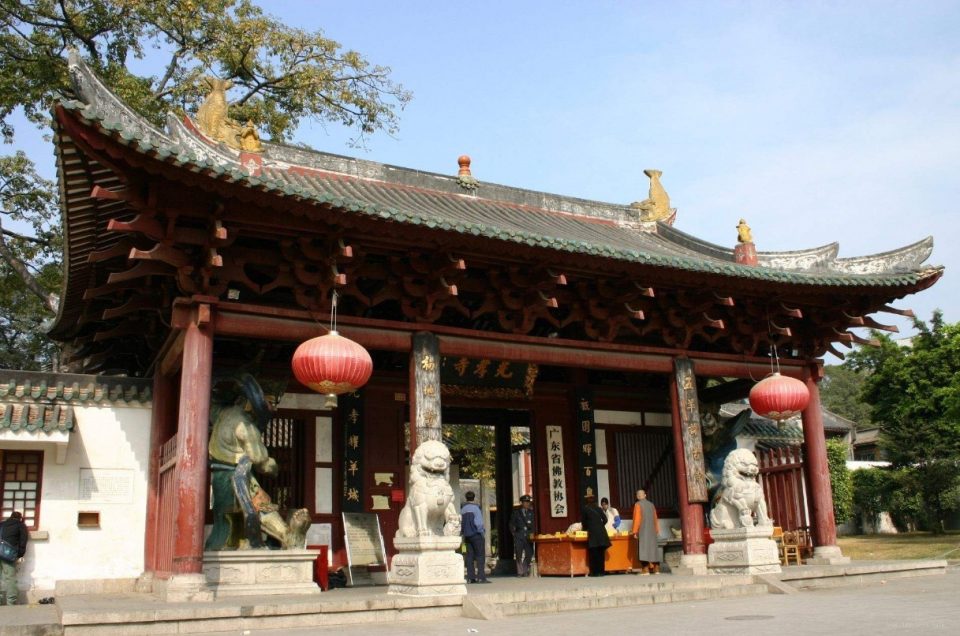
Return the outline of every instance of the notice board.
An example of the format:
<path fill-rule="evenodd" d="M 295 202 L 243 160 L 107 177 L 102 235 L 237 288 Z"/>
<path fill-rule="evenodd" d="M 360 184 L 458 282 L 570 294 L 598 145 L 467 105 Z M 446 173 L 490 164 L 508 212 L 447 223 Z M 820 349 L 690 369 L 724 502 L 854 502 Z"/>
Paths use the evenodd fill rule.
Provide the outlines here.
<path fill-rule="evenodd" d="M 374 585 L 367 566 L 386 566 L 386 554 L 378 516 L 376 513 L 353 513 L 343 512 L 344 539 L 348 565 L 347 570 L 348 586 L 367 585 Z"/>

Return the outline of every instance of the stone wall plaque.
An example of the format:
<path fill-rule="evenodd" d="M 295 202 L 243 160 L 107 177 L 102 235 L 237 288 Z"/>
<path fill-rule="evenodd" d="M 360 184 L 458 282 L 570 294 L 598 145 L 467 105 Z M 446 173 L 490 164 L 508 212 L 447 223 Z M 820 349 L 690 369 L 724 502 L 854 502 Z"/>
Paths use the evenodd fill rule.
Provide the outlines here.
<path fill-rule="evenodd" d="M 347 569 L 348 585 L 373 585 L 367 566 L 386 566 L 385 546 L 383 540 L 378 515 L 374 513 L 348 513 L 343 513 L 344 537 L 348 565 Z"/>
<path fill-rule="evenodd" d="M 118 504 L 128 504 L 133 502 L 133 483 L 134 475 L 132 470 L 81 468 L 79 472 L 79 485 L 78 500 L 93 503 Z"/>

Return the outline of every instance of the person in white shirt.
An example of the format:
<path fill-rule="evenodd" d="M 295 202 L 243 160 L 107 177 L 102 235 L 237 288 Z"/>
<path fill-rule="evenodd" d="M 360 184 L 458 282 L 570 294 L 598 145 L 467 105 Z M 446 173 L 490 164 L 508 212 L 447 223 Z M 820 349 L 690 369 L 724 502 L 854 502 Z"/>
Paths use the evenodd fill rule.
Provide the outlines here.
<path fill-rule="evenodd" d="M 607 520 L 606 527 L 608 531 L 616 531 L 619 527 L 621 522 L 621 518 L 618 510 L 609 505 L 609 500 L 605 497 L 601 499 L 601 509 L 605 512 Z"/>

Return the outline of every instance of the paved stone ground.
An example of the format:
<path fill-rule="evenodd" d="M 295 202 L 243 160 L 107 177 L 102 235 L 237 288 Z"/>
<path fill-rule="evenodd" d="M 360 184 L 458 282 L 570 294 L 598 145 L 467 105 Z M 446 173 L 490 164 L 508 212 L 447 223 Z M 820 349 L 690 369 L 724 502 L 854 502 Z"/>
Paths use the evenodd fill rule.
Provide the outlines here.
<path fill-rule="evenodd" d="M 563 636 L 573 634 L 608 636 L 621 633 L 676 634 L 708 633 L 712 636 L 742 635 L 746 633 L 794 636 L 845 634 L 879 636 L 890 634 L 913 636 L 960 633 L 960 567 L 951 566 L 945 575 L 892 580 L 886 583 L 792 594 L 646 606 L 609 610 L 512 617 L 491 621 L 467 619 L 291 630 L 243 632 L 248 636 L 321 635 L 356 631 L 367 636 L 392 635 L 430 636 L 483 635 Z"/>

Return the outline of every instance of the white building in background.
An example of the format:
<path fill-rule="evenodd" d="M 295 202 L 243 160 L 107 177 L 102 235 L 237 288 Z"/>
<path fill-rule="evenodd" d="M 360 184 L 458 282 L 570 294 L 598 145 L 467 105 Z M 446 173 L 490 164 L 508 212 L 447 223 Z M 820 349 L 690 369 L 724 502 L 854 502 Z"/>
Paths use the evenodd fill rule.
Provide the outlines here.
<path fill-rule="evenodd" d="M 144 546 L 151 419 L 151 381 L 142 379 L 0 370 L 0 489 L 2 493 L 2 517 L 6 519 L 14 509 L 22 510 L 31 538 L 20 570 L 20 589 L 30 600 L 67 591 L 99 591 L 113 582 L 114 588 L 131 587 L 144 570 Z"/>

